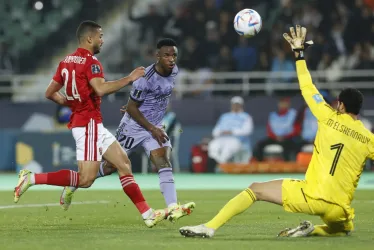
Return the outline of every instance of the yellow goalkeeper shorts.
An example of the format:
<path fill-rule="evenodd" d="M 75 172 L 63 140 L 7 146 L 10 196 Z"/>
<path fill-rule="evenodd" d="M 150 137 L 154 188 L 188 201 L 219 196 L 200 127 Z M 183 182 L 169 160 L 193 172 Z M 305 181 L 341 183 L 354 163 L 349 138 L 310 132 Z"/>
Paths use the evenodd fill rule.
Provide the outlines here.
<path fill-rule="evenodd" d="M 303 213 L 313 215 L 319 215 L 326 225 L 334 231 L 353 231 L 353 224 L 352 220 L 354 216 L 354 210 L 352 209 L 347 210 L 336 204 L 325 201 L 312 198 L 305 194 L 303 190 L 304 190 L 307 184 L 305 180 L 284 179 L 282 185 L 282 194 L 283 206 L 285 211 L 295 213 Z"/>

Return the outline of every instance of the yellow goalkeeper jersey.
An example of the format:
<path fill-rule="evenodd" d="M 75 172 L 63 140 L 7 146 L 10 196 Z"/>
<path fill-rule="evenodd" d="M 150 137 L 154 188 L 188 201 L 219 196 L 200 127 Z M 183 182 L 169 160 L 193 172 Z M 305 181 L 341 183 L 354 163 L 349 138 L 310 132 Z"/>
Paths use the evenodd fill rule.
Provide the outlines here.
<path fill-rule="evenodd" d="M 361 121 L 353 119 L 350 115 L 340 113 L 327 104 L 313 83 L 309 72 L 307 68 L 305 60 L 298 60 L 296 64 L 300 88 L 304 98 L 311 111 L 318 121 L 318 129 L 314 144 L 314 149 L 312 159 L 308 167 L 306 174 L 307 189 L 303 192 L 314 199 L 320 199 L 334 203 L 345 207 L 350 205 L 364 166 L 367 158 L 374 159 L 374 138 L 372 133 L 366 129 Z"/>

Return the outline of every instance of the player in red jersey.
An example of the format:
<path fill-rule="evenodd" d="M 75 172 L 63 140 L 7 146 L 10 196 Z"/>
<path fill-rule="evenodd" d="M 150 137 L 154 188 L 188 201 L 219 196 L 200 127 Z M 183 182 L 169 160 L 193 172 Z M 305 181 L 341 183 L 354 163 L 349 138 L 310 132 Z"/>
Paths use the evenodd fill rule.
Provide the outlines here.
<path fill-rule="evenodd" d="M 58 186 L 71 186 L 83 188 L 87 188 L 91 186 L 96 178 L 102 157 L 117 168 L 120 181 L 124 191 L 140 212 L 147 226 L 152 227 L 167 217 L 166 210 L 154 210 L 149 207 L 132 175 L 130 161 L 125 152 L 112 134 L 102 125 L 102 117 L 100 108 L 101 96 L 115 92 L 141 77 L 145 76 L 145 67 L 138 67 L 126 77 L 115 81 L 105 81 L 102 65 L 94 55 L 100 52 L 103 41 L 103 34 L 101 26 L 92 21 L 83 21 L 77 29 L 77 37 L 80 45 L 75 52 L 67 56 L 60 62 L 56 72 L 47 89 L 45 94 L 47 98 L 60 105 L 68 106 L 73 110 L 68 126 L 71 130 L 76 143 L 76 155 L 80 172 L 69 170 L 62 170 L 55 172 L 35 174 L 27 170 L 20 171 L 19 180 L 14 192 L 14 199 L 16 203 L 30 186 L 44 184 Z M 58 93 L 63 87 L 65 95 Z"/>

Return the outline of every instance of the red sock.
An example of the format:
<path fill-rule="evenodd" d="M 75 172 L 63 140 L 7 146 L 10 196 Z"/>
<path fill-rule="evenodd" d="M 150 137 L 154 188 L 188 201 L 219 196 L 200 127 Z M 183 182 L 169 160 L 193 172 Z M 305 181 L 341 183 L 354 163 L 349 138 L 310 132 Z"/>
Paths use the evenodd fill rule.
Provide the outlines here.
<path fill-rule="evenodd" d="M 146 202 L 140 189 L 138 185 L 135 181 L 133 175 L 124 175 L 126 176 L 119 177 L 124 191 L 129 198 L 130 198 L 137 208 L 140 213 L 142 214 L 150 209 L 150 208 Z"/>
<path fill-rule="evenodd" d="M 78 187 L 79 183 L 79 173 L 71 170 L 64 170 L 66 169 L 55 172 L 36 174 L 34 174 L 35 180 L 35 184 L 45 184 L 59 186 L 69 186 Z"/>

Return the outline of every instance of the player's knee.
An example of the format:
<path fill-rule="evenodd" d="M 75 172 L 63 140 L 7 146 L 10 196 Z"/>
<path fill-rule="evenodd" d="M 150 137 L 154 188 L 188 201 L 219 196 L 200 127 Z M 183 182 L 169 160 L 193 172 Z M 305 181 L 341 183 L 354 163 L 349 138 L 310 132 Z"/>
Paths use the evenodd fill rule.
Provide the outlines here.
<path fill-rule="evenodd" d="M 124 175 L 130 174 L 132 173 L 131 168 L 131 163 L 129 159 L 126 160 L 116 165 L 116 167 L 117 169 L 120 174 L 126 174 Z"/>
<path fill-rule="evenodd" d="M 103 168 L 104 176 L 110 175 L 115 172 L 116 172 L 116 168 L 115 168 L 111 166 L 109 167 L 105 167 Z"/>
<path fill-rule="evenodd" d="M 261 189 L 262 184 L 261 186 L 262 183 L 258 182 L 253 182 L 255 183 L 252 183 L 249 187 L 255 195 L 257 200 L 262 200 L 262 193 L 261 191 L 262 187 Z"/>
<path fill-rule="evenodd" d="M 84 188 L 88 188 L 94 183 L 95 179 L 96 178 L 85 176 L 80 176 L 79 183 L 79 187 Z"/>

